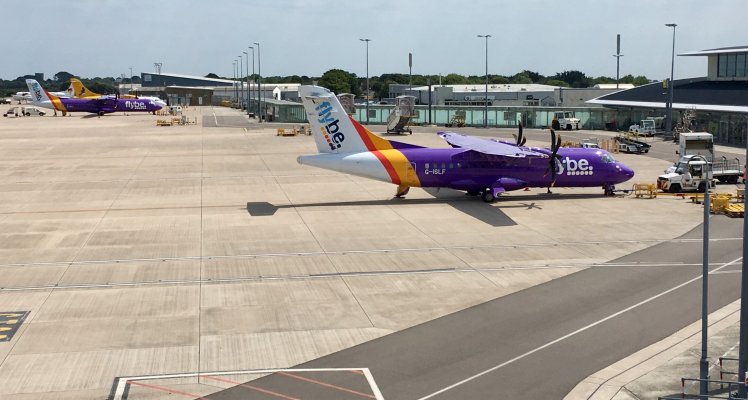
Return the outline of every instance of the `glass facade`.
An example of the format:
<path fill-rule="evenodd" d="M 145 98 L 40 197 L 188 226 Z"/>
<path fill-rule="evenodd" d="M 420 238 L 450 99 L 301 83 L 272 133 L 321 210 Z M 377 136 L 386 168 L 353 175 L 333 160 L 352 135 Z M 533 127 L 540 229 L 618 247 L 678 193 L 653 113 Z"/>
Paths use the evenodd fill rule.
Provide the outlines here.
<path fill-rule="evenodd" d="M 746 53 L 739 53 L 737 54 L 720 54 L 718 58 L 718 77 L 738 77 L 743 78 L 748 77 L 748 58 Z"/>

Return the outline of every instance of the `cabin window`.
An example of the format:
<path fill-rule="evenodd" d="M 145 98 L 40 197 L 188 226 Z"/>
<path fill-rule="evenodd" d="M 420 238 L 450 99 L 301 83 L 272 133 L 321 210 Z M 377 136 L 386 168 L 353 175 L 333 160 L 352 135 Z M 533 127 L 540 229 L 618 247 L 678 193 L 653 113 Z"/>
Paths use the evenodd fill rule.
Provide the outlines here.
<path fill-rule="evenodd" d="M 429 163 L 427 162 L 423 165 L 425 165 L 425 169 L 429 169 Z"/>
<path fill-rule="evenodd" d="M 449 168 L 452 169 L 454 168 L 454 164 L 453 163 L 449 163 Z"/>

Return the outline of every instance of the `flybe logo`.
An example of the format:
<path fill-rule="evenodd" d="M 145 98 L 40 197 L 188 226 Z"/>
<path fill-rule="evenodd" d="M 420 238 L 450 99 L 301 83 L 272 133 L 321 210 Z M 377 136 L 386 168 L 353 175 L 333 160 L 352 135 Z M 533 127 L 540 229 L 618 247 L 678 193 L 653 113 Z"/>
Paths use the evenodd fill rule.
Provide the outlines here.
<path fill-rule="evenodd" d="M 593 175 L 593 168 L 590 164 L 588 160 L 584 159 L 575 160 L 567 156 L 561 160 L 561 166 L 559 169 L 558 174 L 577 175 Z"/>
<path fill-rule="evenodd" d="M 39 84 L 35 82 L 32 86 L 33 91 L 36 101 L 41 101 L 42 97 L 41 92 L 41 88 Z"/>
<path fill-rule="evenodd" d="M 315 109 L 318 113 L 318 122 L 326 126 L 320 128 L 321 131 L 331 150 L 341 149 L 341 144 L 345 139 L 345 135 L 340 131 L 339 120 L 333 118 L 332 113 L 333 108 L 328 101 L 324 101 L 315 107 Z"/>
<path fill-rule="evenodd" d="M 128 109 L 139 110 L 146 110 L 147 108 L 146 104 L 142 102 L 126 101 L 124 106 Z"/>

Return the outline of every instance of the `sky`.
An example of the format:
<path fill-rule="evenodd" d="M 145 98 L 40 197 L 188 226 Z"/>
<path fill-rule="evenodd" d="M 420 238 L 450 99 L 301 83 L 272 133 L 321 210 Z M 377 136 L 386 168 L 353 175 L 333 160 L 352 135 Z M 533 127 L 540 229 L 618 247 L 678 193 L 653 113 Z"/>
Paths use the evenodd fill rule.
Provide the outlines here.
<path fill-rule="evenodd" d="M 25 2 L 17 15 L 3 19 L 4 38 L 0 58 L 0 78 L 5 79 L 41 72 L 48 78 L 62 70 L 86 78 L 128 75 L 155 71 L 153 62 L 163 62 L 162 72 L 205 76 L 209 73 L 233 77 L 233 61 L 253 44 L 260 42 L 259 52 L 255 49 L 255 61 L 261 57 L 261 75 L 297 75 L 318 76 L 335 67 L 366 77 L 366 44 L 358 39 L 369 38 L 369 74 L 408 73 L 408 52 L 413 53 L 413 74 L 443 74 L 484 75 L 485 69 L 486 41 L 476 35 L 488 35 L 488 73 L 509 76 L 526 69 L 548 75 L 567 70 L 579 70 L 590 76 L 616 76 L 615 48 L 616 34 L 622 34 L 621 76 L 629 74 L 656 79 L 669 78 L 673 32 L 665 23 L 676 23 L 675 52 L 680 53 L 727 46 L 748 45 L 745 17 L 748 5 L 744 0 L 473 0 L 453 1 L 441 0 L 234 0 L 159 0 L 36 0 Z M 707 57 L 675 57 L 675 79 L 706 76 Z"/>

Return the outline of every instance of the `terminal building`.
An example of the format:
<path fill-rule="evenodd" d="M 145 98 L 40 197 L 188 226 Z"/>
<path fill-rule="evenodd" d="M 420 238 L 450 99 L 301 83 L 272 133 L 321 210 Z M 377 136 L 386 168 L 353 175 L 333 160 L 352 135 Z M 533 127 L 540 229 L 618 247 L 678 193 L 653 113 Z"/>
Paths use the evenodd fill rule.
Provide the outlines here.
<path fill-rule="evenodd" d="M 277 101 L 282 103 L 286 101 L 299 102 L 298 88 L 301 84 L 289 83 L 262 83 L 259 87 L 260 96 L 258 96 L 257 81 L 241 82 L 229 79 L 213 78 L 180 74 L 147 72 L 149 73 L 141 73 L 141 85 L 120 84 L 120 94 L 132 92 L 144 95 L 157 96 L 166 100 L 171 105 L 220 105 L 223 101 L 227 101 L 240 103 L 244 106 L 247 101 L 256 105 L 257 97 L 270 102 Z"/>
<path fill-rule="evenodd" d="M 590 88 L 570 88 L 540 84 L 491 84 L 487 86 L 483 84 L 470 84 L 417 86 L 411 87 L 406 84 L 390 84 L 389 89 L 389 97 L 393 99 L 401 95 L 411 95 L 416 97 L 417 104 L 430 104 L 440 106 L 484 106 L 486 97 L 490 106 L 531 107 L 535 106 L 558 107 L 586 107 L 585 102 L 599 96 L 634 87 L 630 84 L 610 85 L 596 85 Z M 431 91 L 431 99 L 428 98 Z"/>
<path fill-rule="evenodd" d="M 707 57 L 707 75 L 702 77 L 674 80 L 673 85 L 673 125 L 682 129 L 712 133 L 717 143 L 745 147 L 748 124 L 748 46 L 736 46 L 683 53 L 678 56 L 699 57 Z M 638 111 L 653 115 L 664 115 L 667 101 L 667 91 L 666 83 L 658 82 L 602 96 L 587 102 L 620 111 Z"/>

